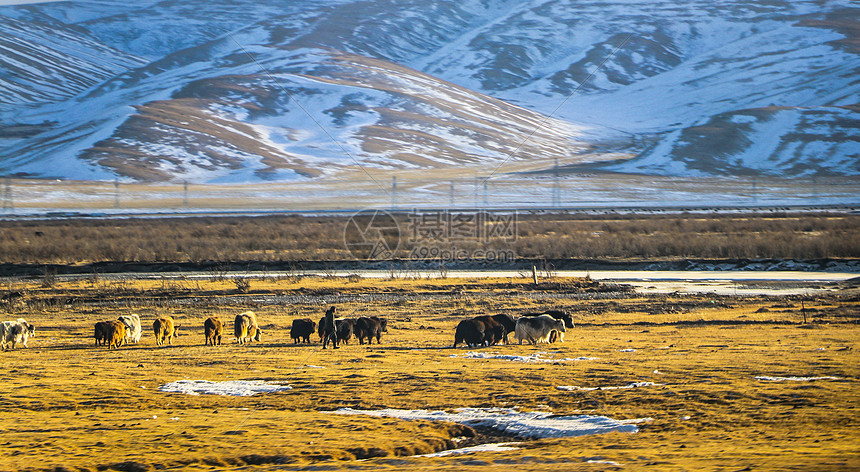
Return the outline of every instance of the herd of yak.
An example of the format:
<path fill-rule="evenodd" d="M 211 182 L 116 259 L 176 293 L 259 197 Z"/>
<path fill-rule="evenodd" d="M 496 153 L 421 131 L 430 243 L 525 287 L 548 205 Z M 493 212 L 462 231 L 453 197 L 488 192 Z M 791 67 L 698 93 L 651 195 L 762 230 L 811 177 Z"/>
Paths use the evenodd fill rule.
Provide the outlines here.
<path fill-rule="evenodd" d="M 454 347 L 462 343 L 471 347 L 488 346 L 503 342 L 508 343 L 508 335 L 512 332 L 521 345 L 524 340 L 533 344 L 562 341 L 566 328 L 573 328 L 572 316 L 556 309 L 539 313 L 527 313 L 515 319 L 511 314 L 484 315 L 460 321 L 455 330 Z M 355 336 L 361 345 L 366 341 L 371 345 L 374 338 L 380 343 L 383 332 L 387 332 L 387 319 L 375 316 L 352 318 L 334 318 L 336 307 L 330 307 L 323 318 L 318 323 L 309 318 L 293 319 L 290 335 L 294 342 L 311 343 L 310 337 L 316 330 L 325 348 L 330 341 L 336 349 L 339 343 L 347 343 Z M 122 315 L 115 320 L 97 322 L 94 326 L 95 344 L 115 349 L 125 344 L 136 343 L 140 340 L 142 333 L 140 318 L 137 314 Z M 35 335 L 35 328 L 22 319 L 0 322 L 0 346 L 4 350 L 21 342 L 26 348 L 27 338 Z M 239 345 L 252 341 L 261 342 L 263 333 L 253 311 L 237 314 L 234 320 L 234 335 Z M 180 326 L 171 316 L 164 316 L 156 319 L 152 324 L 156 345 L 171 344 Z M 225 325 L 218 317 L 209 317 L 204 322 L 205 345 L 220 345 Z"/>
<path fill-rule="evenodd" d="M 334 318 L 334 328 L 330 333 L 325 330 L 326 318 L 320 319 L 318 332 L 324 347 L 330 339 L 336 348 L 338 343 L 346 343 L 354 337 L 358 339 L 360 344 L 364 344 L 365 340 L 370 344 L 375 337 L 380 344 L 382 332 L 387 332 L 387 320 L 374 316 L 354 319 Z M 96 322 L 94 326 L 95 345 L 103 345 L 114 349 L 126 344 L 139 342 L 142 332 L 140 318 L 135 314 L 121 316 L 114 320 Z M 263 332 L 253 311 L 247 311 L 234 316 L 233 332 L 238 344 L 244 344 L 253 340 L 261 343 Z M 178 335 L 180 325 L 172 317 L 164 316 L 156 319 L 153 323 L 153 331 L 157 346 L 166 343 L 171 345 L 174 337 Z M 295 343 L 303 342 L 310 343 L 310 337 L 317 329 L 317 323 L 309 318 L 293 319 L 291 330 L 291 337 Z M 204 320 L 205 345 L 221 345 L 225 325 L 219 318 L 213 316 Z M 331 307 L 328 313 L 334 314 L 335 309 Z"/>

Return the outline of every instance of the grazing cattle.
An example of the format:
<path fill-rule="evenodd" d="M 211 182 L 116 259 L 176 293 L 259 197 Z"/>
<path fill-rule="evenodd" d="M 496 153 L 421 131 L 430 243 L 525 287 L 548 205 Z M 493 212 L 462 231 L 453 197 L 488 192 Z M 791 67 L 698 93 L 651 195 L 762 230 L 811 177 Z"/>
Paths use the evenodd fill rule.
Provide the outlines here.
<path fill-rule="evenodd" d="M 238 344 L 244 344 L 253 340 L 260 342 L 262 338 L 262 330 L 257 327 L 255 317 L 253 317 L 253 312 L 246 312 L 236 315 L 234 322 L 234 333 Z"/>
<path fill-rule="evenodd" d="M 534 316 L 536 317 L 526 316 L 518 318 L 515 329 L 515 337 L 521 345 L 523 340 L 528 340 L 531 344 L 544 343 L 548 343 L 550 338 L 550 333 L 555 330 L 563 334 L 566 330 L 564 321 L 556 319 L 549 315 Z"/>
<path fill-rule="evenodd" d="M 254 328 L 259 328 L 255 313 L 252 311 L 248 311 L 238 314 L 241 316 L 245 316 L 249 318 L 251 322 L 251 326 Z"/>
<path fill-rule="evenodd" d="M 544 315 L 548 315 L 558 320 L 562 320 L 564 322 L 564 326 L 571 329 L 574 328 L 574 324 L 572 316 L 570 314 L 560 310 L 548 310 L 538 313 L 526 313 L 521 316 L 535 317 Z"/>
<path fill-rule="evenodd" d="M 309 318 L 305 318 L 301 319 L 297 319 L 293 320 L 290 334 L 295 344 L 302 341 L 309 344 L 311 334 L 315 331 L 317 324 Z"/>
<path fill-rule="evenodd" d="M 503 325 L 498 323 L 495 319 L 491 318 L 485 322 L 485 345 L 488 346 L 495 345 L 505 339 L 505 329 Z"/>
<path fill-rule="evenodd" d="M 506 345 L 508 343 L 508 334 L 515 332 L 516 320 L 511 315 L 507 314 L 497 314 L 492 316 L 492 318 L 501 325 L 504 329 L 503 339 Z"/>
<path fill-rule="evenodd" d="M 217 345 L 221 345 L 223 330 L 223 323 L 216 317 L 209 317 L 204 322 L 205 341 L 205 345 Z"/>
<path fill-rule="evenodd" d="M 472 319 L 484 323 L 484 327 L 483 334 L 484 332 L 483 345 L 490 346 L 502 341 L 505 335 L 505 328 L 491 316 L 487 315 L 481 315 Z"/>
<path fill-rule="evenodd" d="M 508 331 L 506 327 L 511 322 L 515 323 L 509 315 L 481 315 L 468 320 L 464 320 L 459 323 L 455 330 L 455 338 L 454 347 L 463 342 L 471 347 L 480 346 L 491 346 L 503 341 L 507 342 L 506 337 Z"/>
<path fill-rule="evenodd" d="M 9 349 L 14 349 L 19 342 L 26 348 L 28 338 L 35 335 L 35 326 L 28 323 L 21 317 L 14 321 L 5 321 L 0 324 L 0 349 L 4 350 Z"/>
<path fill-rule="evenodd" d="M 258 342 L 262 341 L 263 330 L 259 326 L 255 313 L 252 311 L 247 311 L 240 314 L 250 319 L 251 326 L 249 330 L 249 335 L 254 341 Z"/>
<path fill-rule="evenodd" d="M 351 319 L 335 319 L 336 331 L 336 336 L 338 344 L 342 343 L 347 345 L 353 335 L 354 328 L 354 324 L 355 320 Z"/>
<path fill-rule="evenodd" d="M 462 342 L 471 347 L 483 346 L 487 338 L 486 333 L 488 332 L 492 333 L 485 322 L 478 319 L 469 319 L 467 320 L 462 320 L 457 326 L 455 330 L 455 339 L 453 347 L 457 347 L 458 344 Z"/>
<path fill-rule="evenodd" d="M 489 332 L 493 335 L 493 339 L 486 344 L 491 345 L 504 341 L 508 345 L 508 334 L 515 331 L 516 321 L 511 315 L 503 314 L 497 314 L 495 315 L 484 315 L 473 318 L 479 320 L 480 320 L 492 328 Z"/>
<path fill-rule="evenodd" d="M 360 344 L 364 344 L 364 339 L 370 337 L 369 331 L 370 332 L 374 330 L 375 321 L 371 321 L 368 317 L 363 316 L 352 320 L 353 328 L 353 334 L 357 340 L 358 339 Z M 369 344 L 370 342 L 369 338 L 368 340 Z"/>
<path fill-rule="evenodd" d="M 326 333 L 326 318 L 324 315 L 320 320 L 317 326 L 317 331 L 320 339 L 320 343 L 324 341 L 324 337 Z"/>
<path fill-rule="evenodd" d="M 105 323 L 104 327 L 105 343 L 109 349 L 113 348 L 117 349 L 122 345 L 126 343 L 126 325 L 118 320 L 113 320 Z"/>
<path fill-rule="evenodd" d="M 262 340 L 262 335 L 264 334 L 257 321 L 255 313 L 252 311 L 247 311 L 237 315 L 247 318 L 249 323 L 248 332 L 249 343 L 252 338 L 254 341 L 261 342 Z"/>
<path fill-rule="evenodd" d="M 571 329 L 574 328 L 574 324 L 573 319 L 571 314 L 560 310 L 548 310 L 543 313 L 551 316 L 556 319 L 563 320 L 565 328 Z"/>
<path fill-rule="evenodd" d="M 162 345 L 166 339 L 171 346 L 172 344 L 172 340 L 174 336 L 177 336 L 177 332 L 179 325 L 175 323 L 172 317 L 166 316 L 168 317 L 161 317 L 156 319 L 153 324 L 153 329 L 156 341 L 156 345 Z"/>
<path fill-rule="evenodd" d="M 359 339 L 360 344 L 364 344 L 364 339 L 367 339 L 368 344 L 372 344 L 372 338 L 376 338 L 378 344 L 381 344 L 381 332 L 387 332 L 387 319 L 374 316 L 370 317 L 359 317 L 354 323 L 353 329 L 355 336 Z"/>
<path fill-rule="evenodd" d="M 126 343 L 138 343 L 142 333 L 141 325 L 139 316 L 136 314 L 131 314 L 127 315 L 119 316 L 118 320 L 124 324 L 126 328 Z"/>
<path fill-rule="evenodd" d="M 107 338 L 107 329 L 106 325 L 110 323 L 110 321 L 101 321 L 95 323 L 94 327 L 94 331 L 95 345 L 103 345 Z"/>
<path fill-rule="evenodd" d="M 234 323 L 234 335 L 236 339 L 238 344 L 244 344 L 246 339 L 249 338 L 249 331 L 251 324 L 250 318 L 240 314 L 235 316 Z"/>

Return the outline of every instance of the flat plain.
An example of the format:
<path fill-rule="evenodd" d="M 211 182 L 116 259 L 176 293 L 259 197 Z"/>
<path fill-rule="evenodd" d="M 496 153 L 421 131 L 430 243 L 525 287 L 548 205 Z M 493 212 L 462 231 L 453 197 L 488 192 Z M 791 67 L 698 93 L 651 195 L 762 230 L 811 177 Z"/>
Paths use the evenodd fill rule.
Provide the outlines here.
<path fill-rule="evenodd" d="M 586 279 L 553 278 L 534 285 L 530 279 L 295 277 L 252 279 L 244 292 L 230 278 L 105 280 L 94 277 L 84 280 L 8 280 L 3 293 L 21 292 L 23 298 L 6 304 L 3 319 L 25 318 L 38 328 L 28 347 L 0 353 L 0 470 L 397 470 L 497 470 L 501 467 L 534 470 L 851 470 L 860 468 L 858 364 L 858 289 L 849 285 L 834 285 L 831 291 L 805 297 L 785 296 L 643 295 Z M 548 413 L 552 418 L 587 415 L 634 421 L 636 431 L 563 437 L 527 438 L 487 428 L 444 422 L 332 413 L 343 408 L 373 411 L 384 409 L 453 411 L 462 408 Z M 554 308 L 571 312 L 576 322 L 562 343 L 451 348 L 457 321 L 480 314 L 538 311 Z M 315 333 L 310 344 L 294 344 L 288 332 L 293 318 L 319 319 L 331 304 L 347 317 L 378 315 L 390 320 L 381 344 L 360 345 L 354 340 L 337 350 L 322 349 Z M 162 386 L 179 380 L 236 381 L 260 380 L 292 389 L 250 396 L 194 395 L 161 391 Z M 139 313 L 145 330 L 140 342 L 112 350 L 93 344 L 93 322 Z M 262 342 L 238 345 L 231 334 L 234 315 L 252 309 L 265 333 Z M 181 326 L 173 345 L 156 346 L 150 328 L 155 316 L 172 315 Z M 219 315 L 226 328 L 222 346 L 204 346 L 203 319 Z M 488 443 L 517 443 L 509 450 L 424 457 L 419 455 Z"/>

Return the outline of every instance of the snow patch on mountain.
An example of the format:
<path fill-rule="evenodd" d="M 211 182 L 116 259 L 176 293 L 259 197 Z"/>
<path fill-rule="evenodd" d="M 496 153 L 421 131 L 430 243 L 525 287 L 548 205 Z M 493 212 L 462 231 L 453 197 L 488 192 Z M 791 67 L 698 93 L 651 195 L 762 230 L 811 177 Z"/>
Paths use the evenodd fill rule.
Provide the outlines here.
<path fill-rule="evenodd" d="M 860 175 L 860 110 L 856 107 L 771 107 L 769 108 L 744 110 L 717 115 L 704 124 L 673 131 L 662 138 L 655 146 L 640 157 L 621 164 L 607 167 L 611 171 L 673 175 L 705 176 L 714 174 L 803 176 L 814 175 Z"/>

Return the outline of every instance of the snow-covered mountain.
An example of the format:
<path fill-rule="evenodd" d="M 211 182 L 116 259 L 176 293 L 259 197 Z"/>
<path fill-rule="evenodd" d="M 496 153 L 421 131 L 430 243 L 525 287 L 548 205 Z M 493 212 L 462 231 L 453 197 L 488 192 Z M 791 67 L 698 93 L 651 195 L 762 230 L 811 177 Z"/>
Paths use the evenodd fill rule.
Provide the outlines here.
<path fill-rule="evenodd" d="M 0 104 L 19 104 L 55 102 L 69 98 L 124 71 L 145 65 L 147 61 L 124 52 L 107 47 L 79 29 L 54 21 L 36 23 L 0 16 L 0 64 L 4 73 L 0 74 Z"/>
<path fill-rule="evenodd" d="M 65 178 L 214 182 L 311 179 L 355 168 L 455 170 L 469 168 L 495 171 L 502 163 L 558 160 L 570 169 L 686 176 L 739 175 L 860 175 L 860 8 L 849 0 L 801 1 L 521 0 L 311 0 L 301 1 L 220 0 L 152 1 L 84 0 L 0 7 L 0 173 Z"/>

